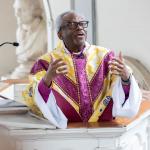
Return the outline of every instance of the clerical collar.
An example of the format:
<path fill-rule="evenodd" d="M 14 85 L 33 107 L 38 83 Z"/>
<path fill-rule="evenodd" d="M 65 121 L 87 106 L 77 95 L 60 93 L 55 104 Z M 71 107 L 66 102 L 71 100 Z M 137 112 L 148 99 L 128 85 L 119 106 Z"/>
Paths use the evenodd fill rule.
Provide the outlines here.
<path fill-rule="evenodd" d="M 77 52 L 72 52 L 72 51 L 67 49 L 65 46 L 65 45 L 63 41 L 63 45 L 65 52 L 74 56 L 78 56 L 76 57 L 84 55 L 86 50 L 89 48 L 90 44 L 87 42 L 85 42 L 85 46 L 81 51 L 76 53 Z"/>

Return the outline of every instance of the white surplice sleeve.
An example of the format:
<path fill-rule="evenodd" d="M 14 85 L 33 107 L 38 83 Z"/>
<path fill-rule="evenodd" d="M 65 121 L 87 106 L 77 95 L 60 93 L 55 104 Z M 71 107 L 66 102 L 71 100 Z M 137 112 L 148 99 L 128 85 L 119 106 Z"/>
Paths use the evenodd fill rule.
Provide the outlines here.
<path fill-rule="evenodd" d="M 113 109 L 112 113 L 114 117 L 118 116 L 123 117 L 134 117 L 138 112 L 140 107 L 142 96 L 141 92 L 137 83 L 133 75 L 131 75 L 130 82 L 130 89 L 128 98 L 124 104 L 125 99 L 125 95 L 122 85 L 120 76 L 119 78 L 118 78 L 114 84 L 113 91 L 112 90 L 113 105 Z"/>
<path fill-rule="evenodd" d="M 42 113 L 45 118 L 48 119 L 48 120 L 50 123 L 58 128 L 67 128 L 67 121 L 68 121 L 67 119 L 61 110 L 58 106 L 56 102 L 55 95 L 54 97 L 52 90 L 50 93 L 47 103 L 45 102 L 40 93 L 38 89 L 38 86 L 36 86 L 35 91 L 35 101 L 38 107 Z"/>

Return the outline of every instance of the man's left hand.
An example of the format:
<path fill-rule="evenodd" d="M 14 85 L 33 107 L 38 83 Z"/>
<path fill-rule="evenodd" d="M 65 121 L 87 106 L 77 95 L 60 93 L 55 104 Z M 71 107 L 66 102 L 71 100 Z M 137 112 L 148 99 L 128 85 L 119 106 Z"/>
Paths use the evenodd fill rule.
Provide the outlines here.
<path fill-rule="evenodd" d="M 120 52 L 118 57 L 119 58 L 115 57 L 111 59 L 113 60 L 109 61 L 109 70 L 110 70 L 112 74 L 117 75 L 119 75 L 120 76 L 122 80 L 127 81 L 129 79 L 130 75 L 130 74 L 129 70 L 124 62 L 124 60 L 121 52 Z"/>

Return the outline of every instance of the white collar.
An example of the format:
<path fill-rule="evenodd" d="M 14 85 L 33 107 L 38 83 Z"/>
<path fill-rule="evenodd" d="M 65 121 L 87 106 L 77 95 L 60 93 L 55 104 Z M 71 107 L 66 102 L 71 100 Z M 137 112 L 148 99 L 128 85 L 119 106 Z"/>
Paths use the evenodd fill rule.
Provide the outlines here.
<path fill-rule="evenodd" d="M 79 55 L 83 52 L 83 53 L 89 48 L 90 44 L 86 41 L 85 43 L 85 47 L 84 47 L 83 51 L 75 53 L 72 54 Z M 66 53 L 70 54 L 70 52 L 66 47 L 63 41 L 62 40 L 63 47 Z"/>

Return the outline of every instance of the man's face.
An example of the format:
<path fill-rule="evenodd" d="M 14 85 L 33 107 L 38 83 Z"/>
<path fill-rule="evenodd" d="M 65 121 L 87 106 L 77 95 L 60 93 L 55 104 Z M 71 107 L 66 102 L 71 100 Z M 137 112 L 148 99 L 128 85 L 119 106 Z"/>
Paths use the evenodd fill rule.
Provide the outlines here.
<path fill-rule="evenodd" d="M 85 43 L 87 36 L 87 27 L 88 23 L 83 17 L 78 15 L 74 13 L 70 13 L 63 16 L 63 21 L 61 27 L 61 28 L 58 34 L 60 39 L 62 39 L 66 45 L 67 47 L 69 43 L 72 47 L 74 46 L 76 48 L 80 48 L 80 47 L 85 45 Z"/>

